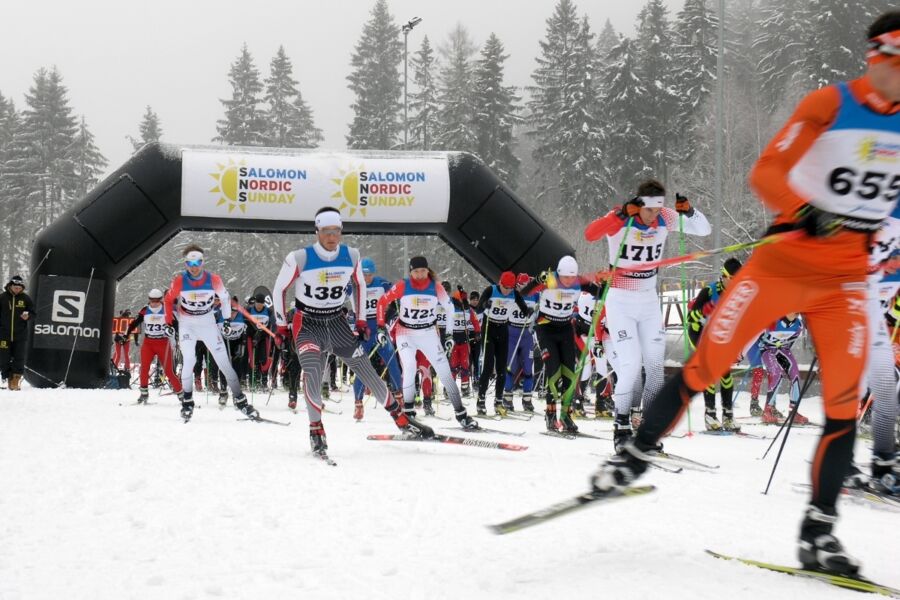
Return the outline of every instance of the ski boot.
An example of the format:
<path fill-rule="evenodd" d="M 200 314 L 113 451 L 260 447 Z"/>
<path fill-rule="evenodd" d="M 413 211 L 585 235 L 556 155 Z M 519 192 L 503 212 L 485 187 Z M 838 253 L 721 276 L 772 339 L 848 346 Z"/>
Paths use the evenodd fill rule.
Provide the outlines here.
<path fill-rule="evenodd" d="M 464 409 L 456 413 L 456 418 L 462 428 L 463 429 L 472 431 L 480 429 L 478 422 L 470 416 L 468 416 L 466 410 Z"/>
<path fill-rule="evenodd" d="M 330 393 L 329 388 L 327 384 L 323 384 L 321 394 L 321 396 L 323 400 L 328 399 L 330 399 Z"/>
<path fill-rule="evenodd" d="M 435 416 L 435 412 L 432 401 L 432 398 L 426 396 L 423 400 L 423 410 L 425 415 L 431 416 Z"/>
<path fill-rule="evenodd" d="M 799 426 L 804 426 L 809 424 L 809 419 L 800 413 L 796 412 L 793 420 L 793 424 Z M 794 410 L 796 404 L 791 402 L 790 406 L 790 410 Z"/>
<path fill-rule="evenodd" d="M 758 398 L 752 396 L 749 408 L 750 416 L 759 417 L 763 415 L 763 410 L 760 406 Z"/>
<path fill-rule="evenodd" d="M 353 418 L 357 421 L 361 421 L 364 417 L 364 404 L 362 400 L 355 400 L 354 407 Z"/>
<path fill-rule="evenodd" d="M 706 408 L 704 418 L 705 425 L 707 430 L 712 431 L 718 431 L 722 429 L 722 425 L 717 418 L 717 414 L 715 408 Z"/>
<path fill-rule="evenodd" d="M 148 402 L 149 396 L 148 388 L 144 387 L 140 387 L 140 394 L 137 400 L 137 404 L 145 404 Z"/>
<path fill-rule="evenodd" d="M 615 416 L 614 429 L 614 449 L 617 454 L 621 454 L 625 446 L 633 437 L 633 430 L 631 421 L 628 414 L 620 414 Z"/>
<path fill-rule="evenodd" d="M 198 392 L 202 391 L 201 378 L 200 376 L 196 376 L 194 380 L 194 391 Z"/>
<path fill-rule="evenodd" d="M 220 389 L 219 391 L 218 381 L 214 379 L 211 379 L 207 387 L 209 391 L 217 393 L 219 393 Z"/>
<path fill-rule="evenodd" d="M 583 397 L 579 395 L 573 398 L 571 407 L 572 411 L 572 417 L 585 418 L 587 414 L 585 409 Z"/>
<path fill-rule="evenodd" d="M 637 439 L 625 441 L 615 455 L 611 456 L 591 477 L 590 482 L 595 493 L 607 493 L 615 489 L 621 489 L 628 486 L 644 472 L 647 468 L 651 457 L 646 453 L 653 448 L 644 448 Z M 623 427 L 631 427 L 629 423 Z"/>
<path fill-rule="evenodd" d="M 884 453 L 874 453 L 871 465 L 872 476 L 869 485 L 871 489 L 879 493 L 896 496 L 900 496 L 900 463 L 896 454 Z"/>
<path fill-rule="evenodd" d="M 545 417 L 545 422 L 547 430 L 553 432 L 558 432 L 560 428 L 557 418 L 556 404 L 554 402 L 548 401 L 546 406 Z"/>
<path fill-rule="evenodd" d="M 403 412 L 409 417 L 416 417 L 415 404 L 414 400 L 409 402 L 403 402 Z"/>
<path fill-rule="evenodd" d="M 486 401 L 484 397 L 479 397 L 476 403 L 476 411 L 477 415 L 482 416 L 487 416 L 486 407 Z"/>
<path fill-rule="evenodd" d="M 495 414 L 503 417 L 507 417 L 508 411 L 502 400 L 495 400 L 494 405 L 494 410 Z"/>
<path fill-rule="evenodd" d="M 311 449 L 314 454 L 323 455 L 327 450 L 327 442 L 324 428 L 321 421 L 317 421 L 313 422 L 310 422 L 310 443 Z"/>
<path fill-rule="evenodd" d="M 219 392 L 218 399 L 218 404 L 221 410 L 227 405 L 228 397 L 228 392 L 224 389 Z"/>
<path fill-rule="evenodd" d="M 293 411 L 295 411 L 297 406 L 297 397 L 296 393 L 290 393 L 289 395 L 288 408 Z"/>
<path fill-rule="evenodd" d="M 246 396 L 242 393 L 233 399 L 234 407 L 248 418 L 255 421 L 259 416 L 258 410 L 253 407 L 247 400 Z"/>
<path fill-rule="evenodd" d="M 810 504 L 802 523 L 798 545 L 798 558 L 802 565 L 803 569 L 853 577 L 858 573 L 860 566 L 859 562 L 845 551 L 838 539 L 832 533 L 833 525 L 837 520 L 837 515 L 835 509 L 822 509 L 814 504 Z"/>
<path fill-rule="evenodd" d="M 464 381 L 461 385 L 461 396 L 465 398 L 471 398 L 471 387 L 469 381 Z"/>
<path fill-rule="evenodd" d="M 567 433 L 575 434 L 578 432 L 578 428 L 573 419 L 575 412 L 571 406 L 570 406 L 568 410 L 561 410 L 560 421 L 564 431 Z"/>
<path fill-rule="evenodd" d="M 515 411 L 513 400 L 513 395 L 512 391 L 509 392 L 504 392 L 503 396 L 502 403 L 505 409 L 509 412 Z"/>
<path fill-rule="evenodd" d="M 595 419 L 609 419 L 614 417 L 614 411 L 611 405 L 611 398 L 602 396 L 597 399 L 595 405 Z"/>
<path fill-rule="evenodd" d="M 534 413 L 535 409 L 532 401 L 532 397 L 531 393 L 524 393 L 522 399 L 523 411 L 529 413 Z"/>
<path fill-rule="evenodd" d="M 729 409 L 723 409 L 722 418 L 722 430 L 730 432 L 739 433 L 741 429 L 739 425 L 735 422 L 733 414 L 733 410 Z"/>
<path fill-rule="evenodd" d="M 398 403 L 388 411 L 398 428 L 414 437 L 430 438 L 434 437 L 434 433 L 431 428 L 417 421 L 402 409 Z"/>
<path fill-rule="evenodd" d="M 185 423 L 191 419 L 193 413 L 194 407 L 194 403 L 192 399 L 192 392 L 186 392 L 182 401 L 181 406 L 181 410 L 180 414 Z"/>
<path fill-rule="evenodd" d="M 782 418 L 780 418 L 780 413 L 776 410 L 774 406 L 767 404 L 765 408 L 762 413 L 761 417 L 762 423 L 767 424 L 779 424 L 782 422 Z"/>
<path fill-rule="evenodd" d="M 637 430 L 642 422 L 643 418 L 642 412 L 642 408 L 631 408 L 630 420 L 632 429 Z"/>

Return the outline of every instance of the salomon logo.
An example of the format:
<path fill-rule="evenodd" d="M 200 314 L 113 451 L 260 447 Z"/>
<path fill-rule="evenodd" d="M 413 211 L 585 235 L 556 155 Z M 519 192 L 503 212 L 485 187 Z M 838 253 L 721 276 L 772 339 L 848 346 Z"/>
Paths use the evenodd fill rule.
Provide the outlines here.
<path fill-rule="evenodd" d="M 86 296 L 85 292 L 65 290 L 55 290 L 53 298 L 53 306 L 51 319 L 56 322 L 63 323 L 79 324 L 83 322 L 84 318 L 86 301 Z"/>

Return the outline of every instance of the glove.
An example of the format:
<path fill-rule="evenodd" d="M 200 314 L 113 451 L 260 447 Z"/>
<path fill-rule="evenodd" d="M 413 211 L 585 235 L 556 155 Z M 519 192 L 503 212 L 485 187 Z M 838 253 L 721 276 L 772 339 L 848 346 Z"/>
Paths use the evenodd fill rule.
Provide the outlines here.
<path fill-rule="evenodd" d="M 445 352 L 448 356 L 452 353 L 454 346 L 454 342 L 451 338 L 447 338 L 443 343 L 444 348 Z"/>
<path fill-rule="evenodd" d="M 175 331 L 174 327 L 170 324 L 166 324 L 163 329 L 165 334 L 168 338 L 174 339 L 175 337 Z"/>
<path fill-rule="evenodd" d="M 356 323 L 356 327 L 357 333 L 360 339 L 364 340 L 368 340 L 370 336 L 370 332 L 368 324 L 365 320 L 357 320 Z"/>
<path fill-rule="evenodd" d="M 694 210 L 690 202 L 687 197 L 679 193 L 676 193 L 676 198 L 675 209 L 678 213 L 683 214 L 688 217 L 693 216 Z"/>
<path fill-rule="evenodd" d="M 223 335 L 226 337 L 230 336 L 232 334 L 233 330 L 232 331 L 230 320 L 226 319 L 222 321 L 222 325 L 221 327 Z"/>
<path fill-rule="evenodd" d="M 644 206 L 643 202 L 640 198 L 636 197 L 630 200 L 617 209 L 615 213 L 617 217 L 623 221 L 625 221 L 629 218 L 637 217 L 640 212 L 640 208 Z"/>
<path fill-rule="evenodd" d="M 800 228 L 806 232 L 806 234 L 812 237 L 827 237 L 832 235 L 838 231 L 844 222 L 845 218 L 839 215 L 822 210 L 807 204 L 806 204 L 795 213 L 795 217 Z"/>
<path fill-rule="evenodd" d="M 377 333 L 377 341 L 379 345 L 384 346 L 388 344 L 390 339 L 389 334 L 387 330 L 384 326 L 379 326 Z"/>
<path fill-rule="evenodd" d="M 122 335 L 117 333 L 114 337 L 114 341 L 118 344 L 124 344 L 125 340 L 125 339 Z"/>
<path fill-rule="evenodd" d="M 781 367 L 786 373 L 789 371 L 791 364 L 789 359 L 783 353 L 779 352 L 776 355 L 776 360 Z"/>

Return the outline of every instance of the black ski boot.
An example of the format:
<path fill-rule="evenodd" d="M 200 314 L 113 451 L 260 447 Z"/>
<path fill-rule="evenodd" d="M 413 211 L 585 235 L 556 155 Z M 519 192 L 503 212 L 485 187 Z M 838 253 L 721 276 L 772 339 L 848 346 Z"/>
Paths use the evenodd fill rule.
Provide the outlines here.
<path fill-rule="evenodd" d="M 406 420 L 406 424 L 403 426 L 397 425 L 407 433 L 413 436 L 424 438 L 426 439 L 433 438 L 435 434 L 432 428 L 418 421 L 408 414 L 404 413 Z"/>
<path fill-rule="evenodd" d="M 409 402 L 404 402 L 403 407 L 403 411 L 407 416 L 411 418 L 416 416 L 415 405 L 414 401 Z"/>
<path fill-rule="evenodd" d="M 837 519 L 837 515 L 834 509 L 823 509 L 811 503 L 802 522 L 798 547 L 798 558 L 804 569 L 831 573 L 844 576 L 857 576 L 860 566 L 858 560 L 846 553 L 839 541 L 831 532 Z"/>
<path fill-rule="evenodd" d="M 228 392 L 224 389 L 219 392 L 218 402 L 220 409 L 224 408 L 227 404 L 228 398 Z"/>
<path fill-rule="evenodd" d="M 874 453 L 872 458 L 871 469 L 872 474 L 869 486 L 875 491 L 879 493 L 900 496 L 900 463 L 896 454 L 884 453 Z"/>
<path fill-rule="evenodd" d="M 624 447 L 633 437 L 633 430 L 629 416 L 630 415 L 616 415 L 614 426 L 614 449 L 617 454 L 621 453 Z"/>
<path fill-rule="evenodd" d="M 620 489 L 626 487 L 641 475 L 647 468 L 650 457 L 646 453 L 647 449 L 642 447 L 637 440 L 629 439 L 616 454 L 612 456 L 592 475 L 590 482 L 595 493 L 607 493 L 614 489 Z"/>
<path fill-rule="evenodd" d="M 733 409 L 723 409 L 722 418 L 722 430 L 729 432 L 739 433 L 741 430 L 740 426 L 735 421 L 733 413 Z"/>
<path fill-rule="evenodd" d="M 425 415 L 431 416 L 435 416 L 435 411 L 432 402 L 432 398 L 428 397 L 423 399 L 423 410 Z"/>
<path fill-rule="evenodd" d="M 505 409 L 510 412 L 515 410 L 513 399 L 513 395 L 512 391 L 508 392 L 504 392 L 502 402 Z"/>
<path fill-rule="evenodd" d="M 297 394 L 295 393 L 289 393 L 289 395 L 288 408 L 293 411 L 296 411 L 297 403 Z"/>
<path fill-rule="evenodd" d="M 751 398 L 749 409 L 750 415 L 754 417 L 758 417 L 762 416 L 763 410 L 759 403 L 758 398 Z"/>
<path fill-rule="evenodd" d="M 463 382 L 460 389 L 462 397 L 467 398 L 471 397 L 471 387 L 469 382 Z"/>
<path fill-rule="evenodd" d="M 137 404 L 145 404 L 148 402 L 149 396 L 148 388 L 144 387 L 140 387 L 140 394 L 137 400 Z"/>
<path fill-rule="evenodd" d="M 573 407 L 570 407 L 568 410 L 562 409 L 561 412 L 560 420 L 564 430 L 568 433 L 574 434 L 578 432 L 578 428 L 573 419 L 573 413 L 574 415 Z"/>
<path fill-rule="evenodd" d="M 584 405 L 584 400 L 582 396 L 575 396 L 572 401 L 572 409 L 576 417 L 582 418 L 586 417 L 586 411 Z"/>
<path fill-rule="evenodd" d="M 553 402 L 547 402 L 545 414 L 545 424 L 548 431 L 555 432 L 559 432 L 559 424 L 557 418 L 556 404 Z"/>
<path fill-rule="evenodd" d="M 310 422 L 310 444 L 312 453 L 322 455 L 327 451 L 327 442 L 324 428 L 321 421 L 316 421 L 314 422 Z"/>
<path fill-rule="evenodd" d="M 464 430 L 476 430 L 480 429 L 478 422 L 470 416 L 467 415 L 467 411 L 464 409 L 461 411 L 456 413 L 456 418 L 460 425 Z"/>
<path fill-rule="evenodd" d="M 194 408 L 194 403 L 192 399 L 192 392 L 185 392 L 182 400 L 181 409 L 181 417 L 186 423 L 190 420 L 192 416 Z"/>
<path fill-rule="evenodd" d="M 246 396 L 241 392 L 240 396 L 235 397 L 233 401 L 235 408 L 251 420 L 259 418 L 259 413 L 247 400 Z"/>
<path fill-rule="evenodd" d="M 522 399 L 523 411 L 529 413 L 534 413 L 535 409 L 532 400 L 532 393 L 524 393 Z"/>
<path fill-rule="evenodd" d="M 478 397 L 476 404 L 476 411 L 477 415 L 482 416 L 487 416 L 486 407 L 486 401 L 484 397 Z"/>

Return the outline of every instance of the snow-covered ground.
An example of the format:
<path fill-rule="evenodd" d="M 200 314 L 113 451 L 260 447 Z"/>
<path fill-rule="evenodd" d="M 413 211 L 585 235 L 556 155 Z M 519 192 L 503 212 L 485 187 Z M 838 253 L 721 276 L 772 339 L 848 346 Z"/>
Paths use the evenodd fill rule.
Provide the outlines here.
<path fill-rule="evenodd" d="M 285 394 L 254 398 L 264 417 L 293 421 L 290 428 L 239 421 L 232 407 L 222 412 L 201 392 L 193 421 L 182 425 L 173 396 L 154 398 L 155 406 L 132 406 L 134 391 L 26 390 L 17 394 L 0 389 L 0 594 L 2 600 L 75 599 L 328 598 L 357 599 L 566 598 L 662 599 L 857 598 L 852 592 L 714 559 L 703 554 L 704 548 L 794 565 L 794 541 L 806 497 L 791 490 L 790 482 L 807 481 L 808 463 L 819 430 L 794 430 L 768 496 L 762 495 L 775 452 L 767 461 L 758 460 L 768 441 L 702 435 L 665 441 L 670 451 L 721 464 L 720 472 L 669 474 L 652 470 L 643 479 L 660 487 L 651 496 L 595 507 L 506 537 L 492 535 L 484 527 L 586 490 L 587 476 L 613 444 L 605 441 L 556 439 L 540 435 L 542 420 L 485 422 L 486 427 L 527 432 L 523 438 L 481 434 L 486 439 L 504 439 L 530 446 L 520 453 L 439 444 L 367 442 L 368 433 L 395 431 L 384 410 L 369 408 L 364 423 L 352 422 L 349 393 L 337 406 L 345 413 L 325 415 L 331 455 L 340 465 L 334 469 L 309 457 L 306 415 L 287 411 Z M 900 585 L 900 515 L 844 502 L 837 534 L 863 561 L 865 574 L 881 583 Z M 582 430 L 603 435 L 612 430 L 609 422 L 581 421 Z M 821 421 L 819 399 L 804 400 L 804 414 Z M 691 410 L 695 431 L 702 418 L 700 401 Z M 858 459 L 869 461 L 867 443 L 860 441 Z M 772 436 L 775 430 L 756 425 L 746 430 Z M 746 414 L 748 400 L 742 395 L 738 413 Z"/>

